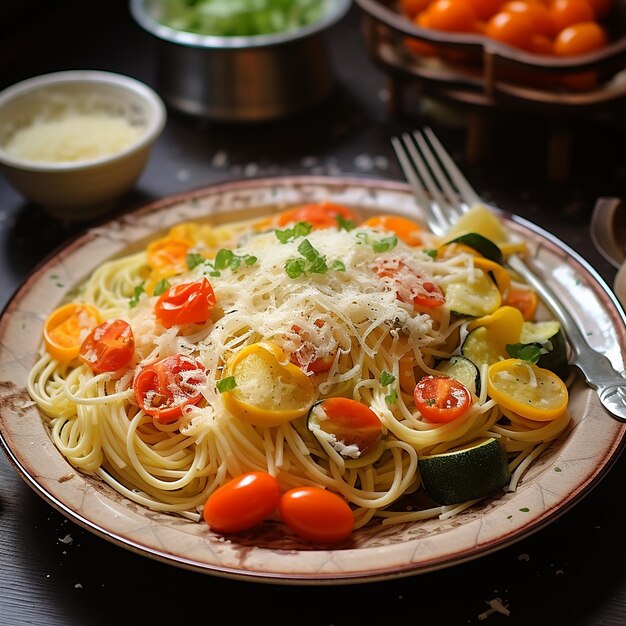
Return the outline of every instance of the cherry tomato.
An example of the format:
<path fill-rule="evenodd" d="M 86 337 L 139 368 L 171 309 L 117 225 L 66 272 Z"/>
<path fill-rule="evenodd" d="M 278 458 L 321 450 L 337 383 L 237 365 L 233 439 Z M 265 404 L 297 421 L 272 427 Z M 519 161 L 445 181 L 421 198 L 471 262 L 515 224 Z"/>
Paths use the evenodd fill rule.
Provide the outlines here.
<path fill-rule="evenodd" d="M 472 6 L 478 19 L 486 21 L 494 15 L 500 10 L 502 5 L 505 0 L 468 0 Z"/>
<path fill-rule="evenodd" d="M 345 539 L 349 537 L 354 527 L 354 517 L 351 509 L 347 502 L 337 494 L 318 487 L 298 487 L 288 491 L 281 496 L 278 507 L 280 517 L 287 526 L 297 535 L 306 540 L 318 543 L 334 543 Z"/>
<path fill-rule="evenodd" d="M 398 288 L 397 295 L 400 300 L 404 302 L 412 302 L 416 308 L 422 307 L 433 308 L 440 306 L 446 301 L 441 290 L 434 282 L 423 275 L 412 270 L 401 261 L 393 258 L 392 260 L 383 262 L 380 266 L 375 268 L 378 275 L 382 278 L 389 278 Z"/>
<path fill-rule="evenodd" d="M 204 507 L 204 519 L 211 529 L 221 533 L 237 533 L 257 526 L 271 515 L 277 508 L 280 497 L 280 488 L 276 478 L 265 472 L 253 471 L 241 475 L 231 480 L 217 489 L 207 500 Z"/>
<path fill-rule="evenodd" d="M 434 0 L 425 11 L 427 18 L 427 23 L 429 28 L 449 32 L 477 32 L 478 28 L 478 18 L 474 9 L 470 3 L 465 0 Z"/>
<path fill-rule="evenodd" d="M 424 376 L 417 384 L 414 391 L 414 400 L 416 406 L 426 421 L 441 423 L 447 423 L 463 415 L 471 405 L 471 394 L 463 384 L 452 378 L 436 376 Z"/>
<path fill-rule="evenodd" d="M 583 22 L 592 22 L 594 19 L 594 13 L 592 6 L 588 0 L 554 0 L 550 6 L 550 11 L 557 33 L 571 25 Z"/>
<path fill-rule="evenodd" d="M 536 28 L 532 18 L 528 15 L 523 13 L 507 12 L 503 11 L 496 14 L 488 21 L 485 27 L 485 35 L 492 39 L 516 48 L 529 51 L 532 49 L 533 38 L 536 33 Z"/>
<path fill-rule="evenodd" d="M 94 329 L 82 343 L 79 353 L 79 358 L 96 373 L 111 372 L 117 371 L 128 364 L 133 357 L 135 345 L 134 336 L 130 324 L 120 319 L 106 321 Z"/>
<path fill-rule="evenodd" d="M 409 245 L 414 246 L 420 245 L 422 242 L 420 225 L 413 221 L 402 216 L 388 215 L 380 215 L 371 217 L 361 224 L 364 226 L 392 232 L 400 239 Z"/>
<path fill-rule="evenodd" d="M 96 308 L 88 304 L 80 303 L 69 303 L 58 308 L 50 314 L 45 323 L 43 332 L 46 349 L 52 357 L 60 361 L 70 361 L 78 356 L 81 344 L 85 338 L 101 321 L 100 313 Z"/>
<path fill-rule="evenodd" d="M 590 3 L 594 12 L 595 19 L 597 20 L 605 18 L 610 11 L 613 5 L 613 0 L 589 0 Z"/>
<path fill-rule="evenodd" d="M 556 32 L 556 27 L 549 9 L 546 5 L 537 0 L 512 0 L 502 5 L 501 12 L 521 13 L 530 17 L 534 24 L 536 33 L 549 37 L 553 37 Z"/>
<path fill-rule="evenodd" d="M 321 229 L 335 227 L 339 225 L 338 216 L 345 220 L 349 220 L 356 223 L 358 219 L 351 209 L 345 206 L 329 202 L 321 202 L 299 206 L 279 214 L 275 220 L 275 224 L 280 227 L 299 222 L 308 222 L 316 229 Z"/>
<path fill-rule="evenodd" d="M 587 54 L 598 50 L 604 47 L 607 41 L 606 34 L 603 28 L 595 22 L 585 22 L 569 26 L 562 30 L 555 39 L 554 44 L 554 50 L 557 55 L 567 57 Z"/>
<path fill-rule="evenodd" d="M 525 321 L 529 321 L 532 319 L 538 304 L 538 298 L 535 292 L 525 289 L 511 288 L 507 296 L 503 302 L 503 305 L 511 306 L 519 310 L 522 314 Z"/>
<path fill-rule="evenodd" d="M 205 277 L 197 281 L 175 285 L 163 293 L 159 298 L 155 306 L 155 313 L 158 320 L 167 328 L 175 325 L 204 323 L 209 319 L 211 311 L 216 302 L 215 294 L 210 283 Z"/>
<path fill-rule="evenodd" d="M 190 240 L 169 236 L 154 241 L 147 246 L 147 262 L 153 270 L 159 270 L 168 269 L 175 273 L 186 271 L 186 257 L 193 244 Z"/>
<path fill-rule="evenodd" d="M 346 446 L 356 446 L 359 451 L 359 456 L 365 454 L 375 446 L 382 434 L 382 425 L 379 418 L 369 407 L 362 403 L 352 399 L 340 397 L 331 397 L 316 403 L 311 409 L 308 420 L 308 428 L 313 431 L 317 428 L 328 434 L 335 436 L 336 440 Z"/>
<path fill-rule="evenodd" d="M 425 9 L 426 9 L 429 4 L 432 0 L 400 0 L 400 6 L 403 13 L 412 19 L 419 13 Z"/>
<path fill-rule="evenodd" d="M 301 345 L 290 357 L 292 363 L 299 366 L 306 364 L 305 370 L 314 373 L 320 373 L 328 371 L 331 367 L 334 361 L 334 354 L 328 354 L 323 356 L 317 357 L 317 348 L 311 340 L 310 334 L 302 329 L 297 325 L 292 325 L 292 331 L 300 337 Z M 321 320 L 316 320 L 315 325 L 321 328 L 325 323 Z"/>
<path fill-rule="evenodd" d="M 161 423 L 171 423 L 180 417 L 185 406 L 198 404 L 203 397 L 199 386 L 206 381 L 206 370 L 199 362 L 189 357 L 181 355 L 173 355 L 144 368 L 136 375 L 133 387 L 136 400 L 141 409 Z"/>

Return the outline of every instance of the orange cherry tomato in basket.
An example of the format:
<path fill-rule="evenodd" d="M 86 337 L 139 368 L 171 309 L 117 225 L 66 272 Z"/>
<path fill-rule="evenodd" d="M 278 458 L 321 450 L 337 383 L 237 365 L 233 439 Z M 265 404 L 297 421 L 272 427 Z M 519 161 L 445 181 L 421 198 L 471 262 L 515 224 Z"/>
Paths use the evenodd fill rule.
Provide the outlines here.
<path fill-rule="evenodd" d="M 464 0 L 434 0 L 425 11 L 426 18 L 426 22 L 430 28 L 447 32 L 477 32 L 479 28 L 478 18 L 474 9 L 468 1 Z"/>
<path fill-rule="evenodd" d="M 424 10 L 429 5 L 432 0 L 400 0 L 400 6 L 403 13 L 407 16 L 412 19 L 418 14 Z"/>
<path fill-rule="evenodd" d="M 273 514 L 278 505 L 281 493 L 277 479 L 265 472 L 259 471 L 253 471 L 238 476 L 220 487 L 210 495 L 205 504 L 203 513 L 204 519 L 213 531 L 224 533 L 236 533 L 255 527 Z"/>
<path fill-rule="evenodd" d="M 494 15 L 501 9 L 502 5 L 505 0 L 468 0 L 472 6 L 478 19 L 486 21 Z"/>
<path fill-rule="evenodd" d="M 472 402 L 471 395 L 467 388 L 457 380 L 448 377 L 438 376 L 424 376 L 417 384 L 414 391 L 414 403 L 426 421 L 438 423 L 447 423 L 463 415 L 469 408 Z"/>
<path fill-rule="evenodd" d="M 79 353 L 79 358 L 96 373 L 113 372 L 118 370 L 127 365 L 133 358 L 135 346 L 134 336 L 130 324 L 120 319 L 106 321 L 94 329 L 82 343 Z"/>
<path fill-rule="evenodd" d="M 181 417 L 184 406 L 198 404 L 202 398 L 200 387 L 206 380 L 206 370 L 197 360 L 180 354 L 168 357 L 151 365 L 145 367 L 136 375 L 133 386 L 135 398 L 140 408 L 147 414 L 153 417 L 160 423 L 170 423 Z"/>
<path fill-rule="evenodd" d="M 45 323 L 43 332 L 45 345 L 48 352 L 52 357 L 60 361 L 70 361 L 78 356 L 81 344 L 85 338 L 101 321 L 100 312 L 91 305 L 83 303 L 69 303 L 58 308 L 50 314 Z"/>
<path fill-rule="evenodd" d="M 361 226 L 393 232 L 399 239 L 412 246 L 420 246 L 422 242 L 420 225 L 413 221 L 402 216 L 390 215 L 377 215 L 369 218 L 362 223 Z"/>
<path fill-rule="evenodd" d="M 352 210 L 345 206 L 329 202 L 321 202 L 319 203 L 309 204 L 296 207 L 279 214 L 275 219 L 275 225 L 280 227 L 299 222 L 306 222 L 311 224 L 314 229 L 321 229 L 335 227 L 339 227 L 341 219 L 351 221 L 356 224 L 358 220 Z"/>
<path fill-rule="evenodd" d="M 390 279 L 398 288 L 397 293 L 398 299 L 406 303 L 412 302 L 416 308 L 422 307 L 433 308 L 440 306 L 445 303 L 445 298 L 440 288 L 429 278 L 412 270 L 401 261 L 393 259 L 388 261 L 384 261 L 381 265 L 375 268 L 379 277 Z"/>
<path fill-rule="evenodd" d="M 519 13 L 527 15 L 533 22 L 536 33 L 549 37 L 553 37 L 556 32 L 556 27 L 552 16 L 548 7 L 538 0 L 512 0 L 502 5 L 501 11 L 512 13 Z"/>
<path fill-rule="evenodd" d="M 594 21 L 594 11 L 589 0 L 553 0 L 550 6 L 550 13 L 555 24 L 556 32 L 557 33 L 571 25 L 586 22 L 590 22 Z"/>
<path fill-rule="evenodd" d="M 590 3 L 594 12 L 595 19 L 598 20 L 605 18 L 610 11 L 613 5 L 613 0 L 589 0 Z"/>
<path fill-rule="evenodd" d="M 159 298 L 155 306 L 155 313 L 158 320 L 167 328 L 175 325 L 204 323 L 209 319 L 212 309 L 216 302 L 215 294 L 211 285 L 205 277 L 197 281 L 175 285 L 164 292 Z"/>
<path fill-rule="evenodd" d="M 533 39 L 537 32 L 533 19 L 528 14 L 504 11 L 496 14 L 486 23 L 485 30 L 485 35 L 494 40 L 522 50 L 531 51 L 533 46 Z"/>
<path fill-rule="evenodd" d="M 601 49 L 606 45 L 607 41 L 606 33 L 602 27 L 594 22 L 584 22 L 569 26 L 562 30 L 555 39 L 554 44 L 554 51 L 558 56 L 567 57 L 587 54 Z"/>
<path fill-rule="evenodd" d="M 341 397 L 331 397 L 316 403 L 310 411 L 307 424 L 309 429 L 314 433 L 316 428 L 334 437 L 345 446 L 355 446 L 359 452 L 359 456 L 364 455 L 375 446 L 381 437 L 383 428 L 379 418 L 367 405 L 353 399 Z"/>
<path fill-rule="evenodd" d="M 297 487 L 288 491 L 281 496 L 278 507 L 280 517 L 285 524 L 297 535 L 305 540 L 317 543 L 333 543 L 341 541 L 349 537 L 354 527 L 354 517 L 351 509 L 347 502 L 340 496 L 323 488 L 315 487 Z"/>

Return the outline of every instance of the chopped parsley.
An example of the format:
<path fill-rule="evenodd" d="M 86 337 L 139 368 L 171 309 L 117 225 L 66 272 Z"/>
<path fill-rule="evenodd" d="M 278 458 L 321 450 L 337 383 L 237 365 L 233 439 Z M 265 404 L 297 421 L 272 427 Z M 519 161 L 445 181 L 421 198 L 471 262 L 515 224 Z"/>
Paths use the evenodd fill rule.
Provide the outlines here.
<path fill-rule="evenodd" d="M 389 394 L 385 396 L 385 402 L 388 404 L 392 404 L 396 402 L 398 398 L 398 395 L 396 390 L 392 390 Z"/>
<path fill-rule="evenodd" d="M 144 282 L 139 285 L 135 286 L 134 290 L 133 295 L 129 300 L 129 308 L 133 308 L 138 305 L 141 294 L 144 293 Z"/>
<path fill-rule="evenodd" d="M 510 357 L 523 360 L 532 364 L 536 364 L 539 360 L 544 351 L 538 346 L 534 344 L 526 344 L 519 343 L 515 344 L 506 344 L 506 351 Z"/>
<path fill-rule="evenodd" d="M 386 371 L 383 371 L 380 376 L 379 380 L 382 386 L 387 386 L 393 383 L 396 379 L 392 374 Z"/>
<path fill-rule="evenodd" d="M 356 228 L 356 223 L 352 220 L 344 218 L 342 215 L 338 214 L 336 217 L 338 224 L 340 230 L 344 230 L 348 232 Z"/>
<path fill-rule="evenodd" d="M 359 232 L 361 233 L 357 233 L 357 238 L 361 240 L 356 243 L 360 244 L 364 243 L 372 246 L 372 249 L 377 253 L 389 251 L 396 247 L 399 239 L 394 235 L 392 235 L 378 239 L 373 238 L 367 233 Z"/>
<path fill-rule="evenodd" d="M 288 276 L 293 279 L 297 278 L 307 273 L 313 273 L 324 274 L 330 269 L 337 271 L 345 271 L 345 265 L 341 260 L 333 261 L 329 269 L 327 262 L 326 257 L 313 247 L 308 239 L 305 239 L 299 244 L 297 249 L 301 257 L 288 259 L 284 267 Z"/>
<path fill-rule="evenodd" d="M 527 507 L 524 507 L 519 509 L 520 512 L 528 512 L 531 510 Z"/>
<path fill-rule="evenodd" d="M 436 259 L 438 255 L 438 250 L 436 249 L 429 249 L 423 251 L 425 254 L 434 259 Z"/>
<path fill-rule="evenodd" d="M 219 271 L 229 269 L 234 272 L 239 268 L 242 263 L 247 266 L 250 266 L 257 262 L 257 257 L 250 255 L 236 255 L 231 249 L 220 249 L 217 253 L 213 263 L 215 270 Z"/>
<path fill-rule="evenodd" d="M 171 286 L 170 282 L 166 279 L 161 279 L 156 285 L 154 288 L 153 293 L 154 296 L 158 296 L 164 293 Z"/>
<path fill-rule="evenodd" d="M 205 259 L 200 253 L 194 252 L 190 252 L 186 257 L 186 264 L 189 270 L 192 270 L 200 264 L 204 263 Z"/>
<path fill-rule="evenodd" d="M 277 238 L 281 243 L 285 244 L 297 238 L 306 236 L 312 231 L 313 225 L 307 222 L 297 222 L 293 227 L 282 230 L 276 230 L 274 231 Z"/>
<path fill-rule="evenodd" d="M 233 389 L 237 386 L 236 380 L 235 380 L 234 376 L 229 376 L 218 381 L 217 381 L 216 385 L 218 392 L 223 393 L 229 391 Z"/>

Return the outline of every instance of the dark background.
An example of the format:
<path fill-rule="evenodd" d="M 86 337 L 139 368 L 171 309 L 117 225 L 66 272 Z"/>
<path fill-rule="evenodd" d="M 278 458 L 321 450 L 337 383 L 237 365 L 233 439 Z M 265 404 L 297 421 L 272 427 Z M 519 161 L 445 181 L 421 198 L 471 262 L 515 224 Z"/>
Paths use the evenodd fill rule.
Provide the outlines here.
<path fill-rule="evenodd" d="M 388 582 L 332 587 L 292 587 L 238 582 L 181 570 L 134 554 L 94 536 L 64 518 L 29 489 L 0 454 L 0 624 L 67 625 L 129 623 L 140 617 L 146 623 L 210 623 L 222 618 L 234 623 L 340 626 L 351 624 L 477 624 L 490 599 L 499 597 L 509 606 L 510 616 L 494 613 L 484 618 L 488 624 L 573 626 L 626 625 L 626 582 L 624 526 L 626 499 L 624 495 L 625 459 L 621 458 L 602 482 L 574 508 L 542 531 L 490 556 L 438 572 Z M 610 114 L 569 116 L 497 109 L 484 113 L 487 131 L 480 160 L 467 158 L 467 111 L 416 98 L 402 114 L 392 115 L 387 106 L 386 77 L 370 61 L 363 46 L 360 12 L 355 6 L 347 17 L 328 33 L 328 46 L 336 78 L 336 90 L 325 103 L 306 113 L 280 122 L 234 125 L 198 120 L 170 111 L 166 128 L 141 179 L 113 212 L 119 214 L 158 198 L 228 180 L 291 174 L 348 174 L 372 178 L 403 179 L 389 143 L 390 136 L 427 124 L 433 127 L 480 193 L 487 199 L 546 228 L 582 254 L 610 284 L 615 272 L 591 245 L 587 225 L 598 196 L 626 197 L 625 106 Z M 0 6 L 0 88 L 34 75 L 66 69 L 103 69 L 127 74 L 156 87 L 156 42 L 133 23 L 125 2 L 96 0 L 50 2 L 27 0 Z M 31 268 L 89 225 L 62 224 L 28 203 L 0 177 L 0 306 L 4 306 Z M 554 180 L 547 169 L 550 139 L 565 131 L 571 141 L 566 177 Z M 70 534 L 72 543 L 60 541 Z"/>

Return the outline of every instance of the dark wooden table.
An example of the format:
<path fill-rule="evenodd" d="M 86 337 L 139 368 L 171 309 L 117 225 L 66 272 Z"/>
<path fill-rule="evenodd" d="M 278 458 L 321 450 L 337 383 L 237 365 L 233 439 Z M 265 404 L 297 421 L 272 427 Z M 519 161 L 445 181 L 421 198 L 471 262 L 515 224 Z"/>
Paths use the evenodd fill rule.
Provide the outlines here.
<path fill-rule="evenodd" d="M 332 587 L 298 587 L 245 583 L 186 571 L 142 557 L 90 534 L 47 505 L 20 478 L 0 454 L 0 624 L 72 625 L 129 623 L 141 617 L 143 623 L 213 623 L 224 616 L 229 623 L 341 626 L 351 624 L 491 624 L 571 626 L 626 625 L 625 459 L 623 454 L 605 478 L 576 506 L 546 528 L 494 554 L 438 572 L 386 582 Z M 425 124 L 432 125 L 484 197 L 545 227 L 581 253 L 610 284 L 615 272 L 592 247 L 588 233 L 589 216 L 597 196 L 626 197 L 626 132 L 620 120 L 610 116 L 584 116 L 571 122 L 572 149 L 569 179 L 555 182 L 546 175 L 546 149 L 554 118 L 530 116 L 522 111 L 489 114 L 489 138 L 479 162 L 467 162 L 465 113 L 422 101 L 398 118 L 387 113 L 385 77 L 369 62 L 361 39 L 360 16 L 355 8 L 327 37 L 338 87 L 326 103 L 293 119 L 254 125 L 228 125 L 192 119 L 170 110 L 168 124 L 141 179 L 116 210 L 119 214 L 161 197 L 231 179 L 289 174 L 356 175 L 364 177 L 402 179 L 388 140 L 391 135 Z M 102 69 L 128 74 L 156 86 L 156 43 L 134 24 L 124 2 L 47 2 L 31 0 L 0 12 L 0 88 L 30 76 L 63 69 Z M 89 225 L 62 225 L 27 203 L 0 178 L 0 306 L 4 306 L 31 268 Z M 489 612 L 489 602 L 499 597 L 511 615 Z"/>

